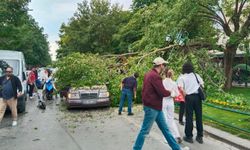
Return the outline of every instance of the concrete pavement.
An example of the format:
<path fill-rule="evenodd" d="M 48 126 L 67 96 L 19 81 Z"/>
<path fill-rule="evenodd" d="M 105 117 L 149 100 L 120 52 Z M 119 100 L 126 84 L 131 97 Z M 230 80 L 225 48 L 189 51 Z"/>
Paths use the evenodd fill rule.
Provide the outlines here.
<path fill-rule="evenodd" d="M 37 103 L 36 100 L 28 100 L 27 104 L 27 113 L 20 116 L 18 122 L 18 126 L 14 128 L 10 127 L 11 123 L 11 118 L 9 114 L 4 119 L 0 126 L 0 149 L 3 150 L 100 150 L 98 149 L 107 150 L 131 150 L 141 125 L 143 117 L 143 112 L 141 106 L 134 108 L 135 116 L 127 116 L 125 111 L 121 116 L 117 115 L 117 108 L 103 109 L 79 110 L 74 110 L 68 111 L 63 107 L 56 105 L 56 102 L 52 101 L 47 103 L 47 108 L 44 112 L 36 107 Z M 213 149 L 218 150 L 235 150 L 239 149 L 220 141 L 206 134 L 204 138 L 204 144 L 200 144 L 197 142 L 190 144 L 183 142 L 182 146 L 187 145 L 193 150 L 209 150 Z M 143 150 L 162 150 L 171 149 L 166 142 L 165 144 L 163 137 L 155 123 L 150 134 L 146 139 Z M 181 135 L 183 135 L 183 126 L 180 126 Z"/>

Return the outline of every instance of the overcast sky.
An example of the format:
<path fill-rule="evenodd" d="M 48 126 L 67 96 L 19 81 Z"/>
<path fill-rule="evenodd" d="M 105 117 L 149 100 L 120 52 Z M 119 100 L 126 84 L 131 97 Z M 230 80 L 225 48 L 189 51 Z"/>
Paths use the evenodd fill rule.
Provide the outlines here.
<path fill-rule="evenodd" d="M 77 8 L 77 3 L 79 3 L 83 1 L 81 0 L 31 0 L 29 7 L 31 10 L 29 13 L 32 15 L 39 24 L 39 26 L 44 28 L 44 33 L 48 35 L 48 40 L 50 44 L 50 48 L 51 52 L 49 52 L 53 55 L 52 58 L 55 59 L 55 55 L 56 55 L 55 51 L 58 47 L 56 43 L 59 39 L 59 35 L 58 37 L 60 27 L 63 22 L 67 23 L 69 18 L 72 17 Z M 123 6 L 124 9 L 129 9 L 132 2 L 132 0 L 110 0 L 112 4 L 113 3 L 118 3 Z"/>

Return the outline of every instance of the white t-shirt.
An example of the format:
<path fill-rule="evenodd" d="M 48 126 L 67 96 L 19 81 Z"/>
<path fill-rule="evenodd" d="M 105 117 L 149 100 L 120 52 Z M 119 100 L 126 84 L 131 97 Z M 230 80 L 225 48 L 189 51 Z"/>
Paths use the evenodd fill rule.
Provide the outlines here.
<path fill-rule="evenodd" d="M 188 95 L 196 93 L 198 93 L 198 89 L 201 85 L 204 86 L 204 82 L 202 78 L 201 78 L 199 74 L 196 74 L 197 77 L 200 83 L 200 85 L 197 82 L 196 78 L 194 74 L 195 73 L 190 73 L 188 74 L 184 74 L 179 77 L 177 81 L 179 87 L 182 87 L 185 93 Z"/>
<path fill-rule="evenodd" d="M 167 98 L 170 98 L 178 96 L 179 94 L 178 88 L 176 82 L 169 78 L 167 78 L 163 80 L 163 85 L 165 89 L 171 92 L 171 96 Z"/>

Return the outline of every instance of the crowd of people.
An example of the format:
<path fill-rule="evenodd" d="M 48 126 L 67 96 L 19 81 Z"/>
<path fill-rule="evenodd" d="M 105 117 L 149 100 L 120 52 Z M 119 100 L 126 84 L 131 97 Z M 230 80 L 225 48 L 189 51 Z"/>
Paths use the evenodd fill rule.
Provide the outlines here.
<path fill-rule="evenodd" d="M 133 146 L 133 150 L 141 150 L 145 140 L 146 135 L 148 135 L 151 129 L 154 122 L 156 122 L 161 131 L 164 136 L 166 141 L 173 150 L 179 150 L 190 149 L 187 147 L 182 148 L 178 145 L 182 142 L 182 139 L 177 125 L 174 119 L 174 102 L 180 103 L 179 118 L 179 122 L 181 125 L 185 125 L 185 135 L 183 136 L 183 140 L 190 143 L 193 143 L 193 113 L 195 113 L 196 124 L 197 132 L 196 141 L 202 144 L 203 142 L 202 109 L 202 100 L 199 94 L 199 88 L 204 86 L 204 82 L 200 75 L 195 72 L 193 65 L 189 62 L 185 63 L 182 67 L 182 73 L 175 82 L 173 78 L 174 73 L 173 70 L 167 67 L 167 61 L 160 57 L 157 57 L 153 62 L 153 68 L 147 73 L 144 76 L 142 91 L 142 98 L 144 113 L 144 117 L 140 131 Z M 137 72 L 133 76 L 125 78 L 122 82 L 122 91 L 118 114 L 121 115 L 124 102 L 126 95 L 128 99 L 128 115 L 133 115 L 132 110 L 132 98 L 134 92 L 134 98 L 136 98 L 137 79 L 139 75 Z M 185 124 L 183 118 L 185 112 Z"/>
<path fill-rule="evenodd" d="M 17 99 L 22 96 L 23 96 L 23 88 L 21 82 L 19 78 L 13 74 L 13 68 L 10 66 L 8 66 L 5 71 L 4 75 L 0 77 L 0 124 L 2 120 L 6 110 L 7 106 L 10 108 L 12 116 L 13 122 L 12 121 L 12 126 L 16 126 L 17 124 L 17 119 L 18 115 L 17 110 Z M 37 68 L 33 67 L 31 71 L 29 73 L 27 77 L 27 91 L 30 99 L 33 99 L 33 95 L 35 91 L 37 91 L 38 76 L 38 72 Z M 51 71 L 47 70 L 47 77 L 44 82 L 43 84 L 45 85 L 48 81 L 52 79 Z M 43 91 L 46 91 L 45 86 L 43 86 L 42 85 Z M 53 83 L 52 84 L 53 89 L 55 89 L 55 87 Z"/>

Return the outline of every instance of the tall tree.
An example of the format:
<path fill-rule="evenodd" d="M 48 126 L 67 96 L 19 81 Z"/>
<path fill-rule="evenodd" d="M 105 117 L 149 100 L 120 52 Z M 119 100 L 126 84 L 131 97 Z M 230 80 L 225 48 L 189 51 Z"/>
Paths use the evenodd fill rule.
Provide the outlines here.
<path fill-rule="evenodd" d="M 204 42 L 211 43 L 211 46 L 216 41 L 215 37 L 216 33 L 212 23 L 205 19 L 198 16 L 197 11 L 199 9 L 197 5 L 191 3 L 187 0 L 178 0 L 172 1 L 159 1 L 148 6 L 140 9 L 136 10 L 127 24 L 121 28 L 117 36 L 117 41 L 120 41 L 120 47 L 121 51 L 125 52 L 132 51 L 145 51 L 166 46 L 166 42 L 165 39 L 167 35 L 171 35 L 174 40 L 179 32 L 185 33 L 188 38 L 193 41 L 199 41 Z"/>
<path fill-rule="evenodd" d="M 146 6 L 150 6 L 149 5 L 158 1 L 163 1 L 161 0 L 133 0 L 132 8 L 134 9 L 138 9 L 142 8 Z"/>
<path fill-rule="evenodd" d="M 202 8 L 201 15 L 202 16 L 214 22 L 223 28 L 221 29 L 228 38 L 225 45 L 224 56 L 224 69 L 226 80 L 225 85 L 224 85 L 226 90 L 227 89 L 231 88 L 232 84 L 232 68 L 237 49 L 240 44 L 243 41 L 247 38 L 249 38 L 250 30 L 250 4 L 249 0 L 224 0 L 220 1 L 202 1 L 198 2 L 199 6 Z"/>
<path fill-rule="evenodd" d="M 0 3 L 0 49 L 6 49 L 11 50 L 22 51 L 26 59 L 27 64 L 32 65 L 46 65 L 50 63 L 51 59 L 49 53 L 49 48 L 47 40 L 47 36 L 43 33 L 43 29 L 39 27 L 36 21 L 31 17 L 33 16 L 28 15 L 29 7 L 28 9 L 28 4 L 31 0 L 11 0 L 13 1 L 5 0 L 1 0 Z"/>
<path fill-rule="evenodd" d="M 113 35 L 118 32 L 119 28 L 125 23 L 127 23 L 127 12 L 122 11 L 122 8 L 116 4 L 112 6 L 108 0 L 92 0 L 89 4 L 87 0 L 84 0 L 82 3 L 78 4 L 78 8 L 76 13 L 74 15 L 70 20 L 68 24 L 62 24 L 60 31 L 60 35 L 59 48 L 57 52 L 57 57 L 62 57 L 67 55 L 73 52 L 80 52 L 85 53 L 83 52 L 99 53 L 103 54 L 104 53 L 110 53 L 114 52 L 115 43 L 113 43 Z"/>

